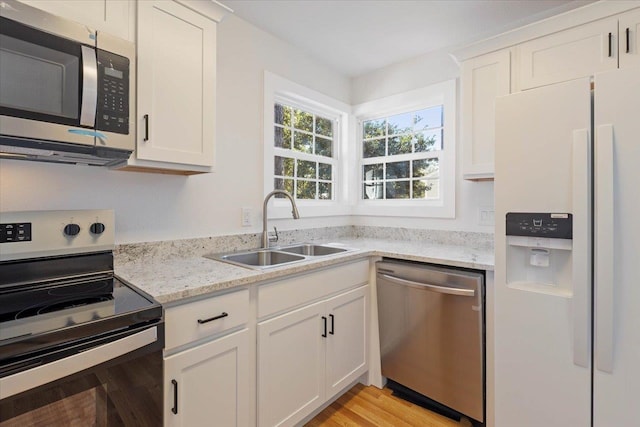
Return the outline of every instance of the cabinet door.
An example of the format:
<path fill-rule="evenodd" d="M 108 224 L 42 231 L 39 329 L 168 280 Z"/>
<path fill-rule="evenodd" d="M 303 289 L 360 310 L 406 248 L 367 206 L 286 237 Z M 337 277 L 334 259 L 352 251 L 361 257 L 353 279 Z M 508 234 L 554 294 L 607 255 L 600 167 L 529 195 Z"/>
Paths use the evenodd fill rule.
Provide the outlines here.
<path fill-rule="evenodd" d="M 620 15 L 619 24 L 619 37 L 620 67 L 640 65 L 640 54 L 639 50 L 640 40 L 640 9 L 636 9 L 636 10 Z"/>
<path fill-rule="evenodd" d="M 517 87 L 522 90 L 593 75 L 594 73 L 617 68 L 618 64 L 617 33 L 618 23 L 616 17 L 593 22 L 526 42 L 516 47 L 516 57 Z"/>
<path fill-rule="evenodd" d="M 326 302 L 326 311 L 328 315 L 328 336 L 326 342 L 326 375 L 327 399 L 332 397 L 368 370 L 368 321 L 368 286 L 364 286 L 354 290 L 335 297 Z"/>
<path fill-rule="evenodd" d="M 133 41 L 133 23 L 132 2 L 117 0 L 20 0 L 24 3 L 64 18 L 72 20 L 96 29 L 101 30 L 123 39 Z"/>
<path fill-rule="evenodd" d="M 216 31 L 215 22 L 174 1 L 164 0 L 147 0 L 137 2 L 138 8 L 138 106 L 136 155 L 138 159 L 190 165 L 213 166 L 215 106 L 215 61 Z"/>
<path fill-rule="evenodd" d="M 258 426 L 293 426 L 325 401 L 324 367 L 325 357 L 323 330 L 324 302 L 319 302 L 258 324 Z"/>
<path fill-rule="evenodd" d="M 495 97 L 506 95 L 510 93 L 510 50 L 503 50 L 465 61 L 462 65 L 462 134 L 464 161 L 464 179 L 493 179 L 494 171 L 495 111 Z"/>
<path fill-rule="evenodd" d="M 248 405 L 249 387 L 249 331 L 245 329 L 241 331 L 165 358 L 164 365 L 164 386 L 165 390 L 164 417 L 164 426 L 200 427 L 210 427 L 215 419 L 215 426 L 249 426 L 249 409 Z"/>

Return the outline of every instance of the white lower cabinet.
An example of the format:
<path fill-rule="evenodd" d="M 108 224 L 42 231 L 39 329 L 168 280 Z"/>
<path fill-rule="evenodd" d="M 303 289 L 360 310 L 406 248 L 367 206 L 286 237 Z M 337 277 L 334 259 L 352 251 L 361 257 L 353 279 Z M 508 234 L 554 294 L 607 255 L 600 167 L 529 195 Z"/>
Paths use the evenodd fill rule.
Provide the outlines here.
<path fill-rule="evenodd" d="M 249 320 L 250 306 L 250 293 L 247 288 L 165 308 L 164 400 L 164 427 L 209 427 L 214 425 L 218 427 L 236 427 L 253 425 L 250 407 L 253 401 L 250 397 L 253 387 L 252 370 L 249 365 L 256 345 L 250 341 L 253 335 Z"/>
<path fill-rule="evenodd" d="M 164 386 L 165 390 L 164 415 L 164 426 L 196 427 L 227 426 L 246 426 L 250 424 L 249 417 L 248 397 L 250 392 L 249 363 L 249 329 L 243 330 L 164 358 Z"/>
<path fill-rule="evenodd" d="M 367 337 L 368 287 L 365 286 L 329 299 L 326 304 L 326 309 L 329 314 L 328 325 L 328 338 L 326 342 L 326 381 L 327 399 L 331 398 L 367 370 Z"/>
<path fill-rule="evenodd" d="M 291 426 L 295 425 L 361 375 L 367 371 L 367 336 L 368 286 L 366 285 L 336 296 L 313 303 L 258 324 L 258 426 Z"/>

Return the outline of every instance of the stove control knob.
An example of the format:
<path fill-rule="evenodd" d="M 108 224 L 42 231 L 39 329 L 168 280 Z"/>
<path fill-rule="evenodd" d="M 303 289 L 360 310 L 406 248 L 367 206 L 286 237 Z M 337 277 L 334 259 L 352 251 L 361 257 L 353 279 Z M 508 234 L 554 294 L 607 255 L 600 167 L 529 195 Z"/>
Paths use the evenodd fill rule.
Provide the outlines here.
<path fill-rule="evenodd" d="M 90 227 L 90 232 L 93 234 L 102 234 L 105 230 L 105 225 L 102 223 L 96 222 L 98 223 L 93 223 Z"/>
<path fill-rule="evenodd" d="M 66 236 L 71 236 L 69 237 L 76 236 L 80 231 L 80 226 L 77 224 L 72 223 L 65 225 L 65 226 L 63 231 Z"/>

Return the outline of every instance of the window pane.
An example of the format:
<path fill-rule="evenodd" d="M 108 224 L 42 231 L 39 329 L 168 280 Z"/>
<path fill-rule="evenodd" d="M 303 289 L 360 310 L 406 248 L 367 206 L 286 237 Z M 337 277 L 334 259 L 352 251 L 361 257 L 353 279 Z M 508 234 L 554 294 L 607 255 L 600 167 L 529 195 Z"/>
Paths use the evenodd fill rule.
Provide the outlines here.
<path fill-rule="evenodd" d="M 297 160 L 297 177 L 305 178 L 309 178 L 316 179 L 316 163 L 311 161 Z"/>
<path fill-rule="evenodd" d="M 403 114 L 396 115 L 388 118 L 388 134 L 398 134 L 410 132 L 412 131 L 414 117 L 413 113 L 405 113 Z"/>
<path fill-rule="evenodd" d="M 371 181 L 372 180 L 383 180 L 383 163 L 378 164 L 364 165 L 363 170 L 363 180 Z"/>
<path fill-rule="evenodd" d="M 291 149 L 291 130 L 289 129 L 276 126 L 274 129 L 275 137 L 274 146 L 282 148 Z"/>
<path fill-rule="evenodd" d="M 422 129 L 441 127 L 443 123 L 443 105 L 434 107 L 418 111 L 415 114 L 415 122 L 414 129 L 417 130 L 424 130 Z"/>
<path fill-rule="evenodd" d="M 316 199 L 316 181 L 303 181 L 297 180 L 297 190 L 296 199 Z"/>
<path fill-rule="evenodd" d="M 289 192 L 289 193 L 293 195 L 294 186 L 293 183 L 294 183 L 293 179 L 289 179 L 275 178 L 274 181 L 274 189 L 284 190 Z M 286 196 L 281 195 L 277 195 L 274 197 L 279 198 L 283 198 Z"/>
<path fill-rule="evenodd" d="M 274 109 L 274 123 L 281 124 L 287 126 L 291 126 L 291 108 L 280 104 L 275 104 Z"/>
<path fill-rule="evenodd" d="M 332 120 L 320 117 L 316 117 L 316 128 L 315 133 L 325 136 L 332 137 L 333 133 L 333 125 Z"/>
<path fill-rule="evenodd" d="M 285 157 L 275 156 L 274 161 L 274 174 L 282 176 L 289 176 L 294 177 L 294 159 Z"/>
<path fill-rule="evenodd" d="M 386 168 L 386 179 L 390 179 L 409 178 L 409 161 L 404 161 L 402 162 L 397 162 L 387 163 Z"/>
<path fill-rule="evenodd" d="M 332 166 L 331 164 L 319 163 L 318 168 L 318 178 L 324 180 L 331 180 L 332 178 Z"/>
<path fill-rule="evenodd" d="M 408 181 L 398 181 L 394 182 L 386 182 L 386 199 L 407 199 L 411 196 L 409 194 L 410 182 Z"/>
<path fill-rule="evenodd" d="M 385 156 L 385 139 L 376 139 L 378 140 L 367 141 L 363 142 L 363 158 L 377 157 L 381 156 Z"/>
<path fill-rule="evenodd" d="M 416 138 L 414 142 L 415 152 L 424 152 L 438 150 L 442 150 L 442 129 L 431 131 L 426 131 L 416 134 Z"/>
<path fill-rule="evenodd" d="M 363 138 L 367 139 L 379 136 L 384 136 L 386 133 L 386 122 L 385 118 L 380 120 L 375 120 L 365 121 L 363 125 Z"/>
<path fill-rule="evenodd" d="M 411 153 L 412 147 L 412 139 L 411 135 L 402 135 L 404 136 L 389 137 L 388 142 L 388 155 L 392 155 L 403 154 Z"/>
<path fill-rule="evenodd" d="M 313 140 L 312 136 L 301 132 L 294 131 L 294 148 L 295 150 L 307 153 L 312 153 L 313 145 Z"/>
<path fill-rule="evenodd" d="M 315 137 L 315 154 L 328 157 L 332 157 L 332 140 L 319 137 Z"/>
<path fill-rule="evenodd" d="M 322 200 L 331 200 L 332 198 L 332 185 L 333 184 L 329 183 L 320 182 L 318 185 L 319 189 L 318 198 Z"/>
<path fill-rule="evenodd" d="M 294 110 L 294 127 L 298 129 L 313 132 L 313 115 L 304 111 L 300 110 Z"/>
<path fill-rule="evenodd" d="M 430 180 L 419 180 L 413 181 L 413 199 L 437 199 L 439 196 L 439 180 L 435 179 Z"/>
<path fill-rule="evenodd" d="M 364 183 L 363 194 L 363 199 L 384 199 L 383 192 L 383 182 L 376 182 L 374 183 Z"/>
<path fill-rule="evenodd" d="M 436 157 L 432 159 L 428 159 L 418 160 L 413 161 L 413 177 L 438 177 L 439 167 L 439 161 Z"/>

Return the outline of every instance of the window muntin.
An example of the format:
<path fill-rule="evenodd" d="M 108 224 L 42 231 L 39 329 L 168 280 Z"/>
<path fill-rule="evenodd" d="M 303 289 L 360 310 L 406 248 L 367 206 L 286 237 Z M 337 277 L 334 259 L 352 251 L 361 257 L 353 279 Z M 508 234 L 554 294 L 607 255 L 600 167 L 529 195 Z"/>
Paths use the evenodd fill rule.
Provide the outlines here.
<path fill-rule="evenodd" d="M 437 200 L 441 199 L 440 188 L 440 158 L 442 154 L 444 135 L 444 105 L 431 107 L 364 121 L 362 125 L 362 172 L 361 176 L 363 200 L 375 199 L 398 200 Z"/>
<path fill-rule="evenodd" d="M 276 102 L 274 106 L 274 188 L 289 191 L 297 200 L 333 200 L 336 162 L 334 155 L 335 149 L 335 137 L 336 131 L 333 120 L 307 110 L 289 105 L 283 102 Z"/>

